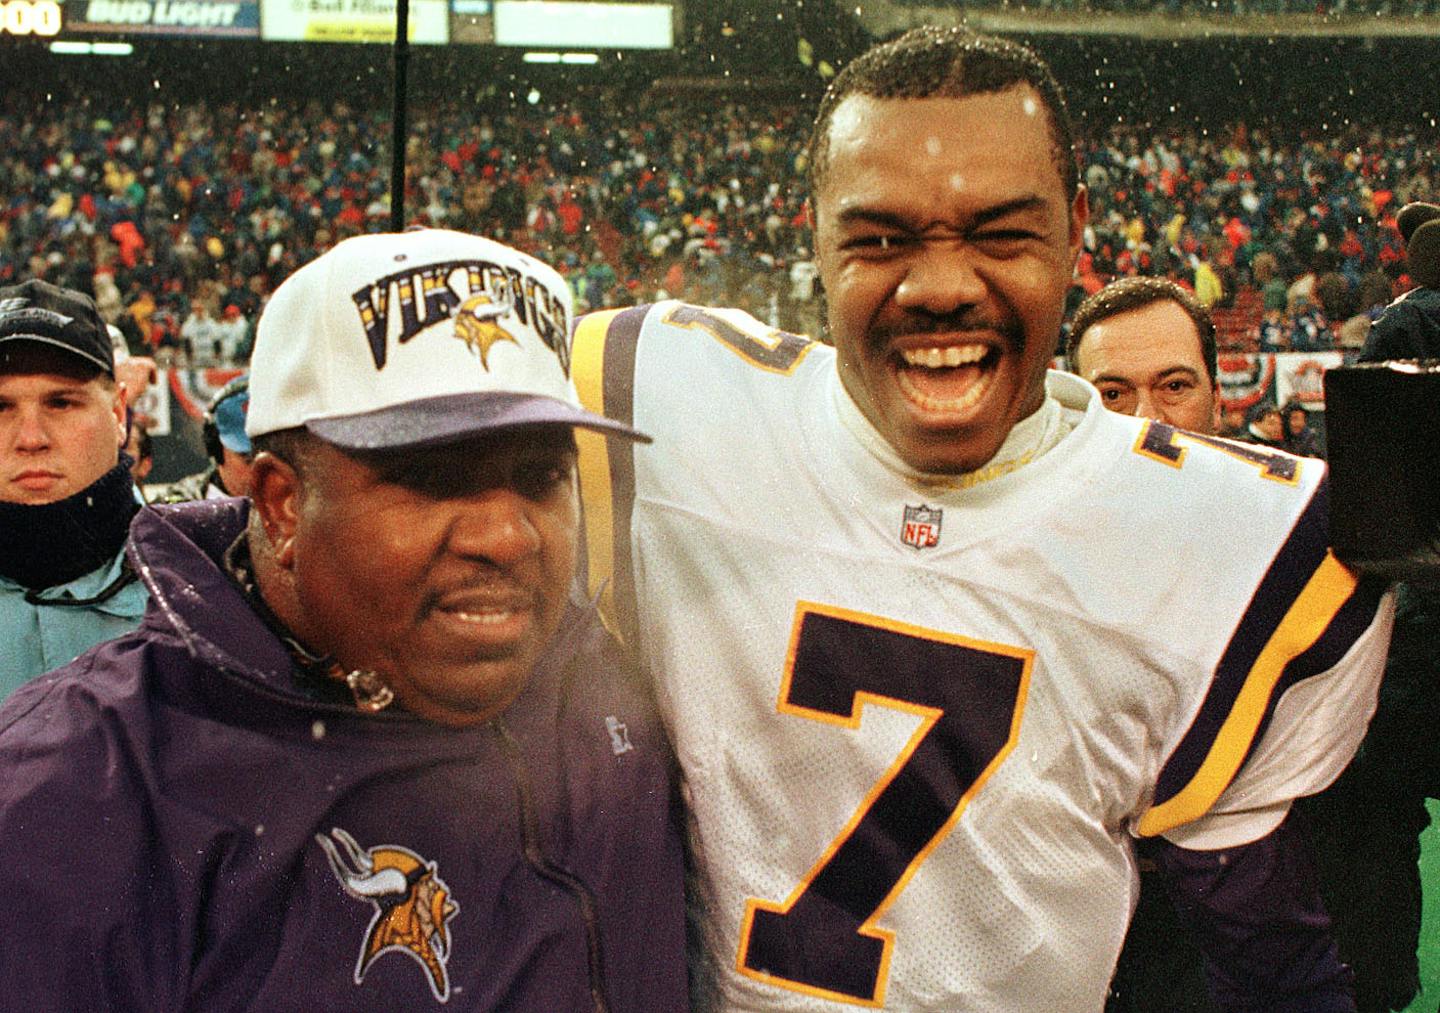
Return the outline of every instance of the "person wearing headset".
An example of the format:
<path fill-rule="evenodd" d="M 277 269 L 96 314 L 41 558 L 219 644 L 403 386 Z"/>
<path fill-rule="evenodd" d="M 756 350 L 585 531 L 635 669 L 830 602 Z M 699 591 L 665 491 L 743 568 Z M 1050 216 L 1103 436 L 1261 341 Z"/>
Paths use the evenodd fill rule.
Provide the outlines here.
<path fill-rule="evenodd" d="M 209 463 L 204 470 L 171 483 L 144 487 L 145 499 L 151 503 L 169 503 L 234 496 L 248 496 L 250 491 L 252 447 L 245 430 L 249 401 L 249 374 L 243 374 L 223 386 L 211 400 L 202 421 L 202 437 Z"/>

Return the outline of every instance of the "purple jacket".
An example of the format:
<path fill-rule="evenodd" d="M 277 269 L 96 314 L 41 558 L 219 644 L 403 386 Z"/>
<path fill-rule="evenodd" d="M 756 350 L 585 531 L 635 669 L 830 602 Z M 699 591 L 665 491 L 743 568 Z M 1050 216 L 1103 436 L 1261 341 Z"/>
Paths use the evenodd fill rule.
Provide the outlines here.
<path fill-rule="evenodd" d="M 0 989 L 3 1005 L 32 1010 L 383 1010 L 666 1011 L 686 1008 L 683 877 L 669 754 L 657 717 L 588 606 L 575 605 L 529 686 L 501 718 L 471 730 L 446 729 L 398 711 L 367 717 L 348 704 L 305 690 L 285 649 L 217 563 L 244 526 L 248 503 L 220 500 L 142 511 L 133 525 L 129 551 L 152 596 L 142 627 L 23 687 L 0 710 Z"/>

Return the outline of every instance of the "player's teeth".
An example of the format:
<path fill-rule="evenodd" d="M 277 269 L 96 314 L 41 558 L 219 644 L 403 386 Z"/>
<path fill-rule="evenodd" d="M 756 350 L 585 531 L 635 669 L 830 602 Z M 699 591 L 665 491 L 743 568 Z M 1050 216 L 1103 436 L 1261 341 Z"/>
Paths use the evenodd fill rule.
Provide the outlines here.
<path fill-rule="evenodd" d="M 485 625 L 499 624 L 509 619 L 512 614 L 509 610 L 478 612 L 455 611 L 451 613 L 457 618 L 464 622 Z"/>
<path fill-rule="evenodd" d="M 944 367 L 952 368 L 979 362 L 986 356 L 986 348 L 982 345 L 965 345 L 961 346 L 935 346 L 927 348 L 907 350 L 901 354 L 907 365 L 936 369 Z"/>

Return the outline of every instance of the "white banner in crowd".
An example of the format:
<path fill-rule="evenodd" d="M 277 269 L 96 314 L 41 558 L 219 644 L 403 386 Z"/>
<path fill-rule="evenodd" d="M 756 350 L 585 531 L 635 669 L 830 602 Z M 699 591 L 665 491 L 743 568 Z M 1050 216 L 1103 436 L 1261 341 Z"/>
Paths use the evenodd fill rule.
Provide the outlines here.
<path fill-rule="evenodd" d="M 1343 364 L 1345 354 L 1337 350 L 1320 352 L 1242 353 L 1221 353 L 1219 360 L 1219 375 L 1223 405 L 1227 409 L 1247 410 L 1262 400 L 1282 405 L 1292 400 L 1299 401 L 1312 411 L 1324 411 L 1324 394 L 1323 379 L 1325 371 Z"/>
<path fill-rule="evenodd" d="M 1323 378 L 1325 371 L 1343 364 L 1343 353 L 1336 351 L 1325 352 L 1294 352 L 1276 353 L 1275 357 L 1277 361 L 1275 385 L 1276 403 L 1283 405 L 1293 400 L 1301 403 L 1311 410 L 1324 410 L 1324 393 Z"/>
<path fill-rule="evenodd" d="M 135 414 L 148 417 L 152 422 L 147 428 L 152 436 L 169 436 L 172 430 L 170 417 L 171 405 L 170 378 L 168 370 L 158 369 L 155 380 L 141 396 L 133 401 L 132 407 Z"/>

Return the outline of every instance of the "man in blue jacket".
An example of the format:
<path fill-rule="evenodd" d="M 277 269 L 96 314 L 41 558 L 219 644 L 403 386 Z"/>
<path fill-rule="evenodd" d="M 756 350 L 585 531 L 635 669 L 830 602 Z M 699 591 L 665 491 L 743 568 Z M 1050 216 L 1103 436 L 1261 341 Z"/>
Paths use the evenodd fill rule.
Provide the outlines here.
<path fill-rule="evenodd" d="M 635 431 L 581 410 L 569 380 L 570 297 L 558 275 L 536 260 L 478 237 L 434 230 L 350 239 L 298 272 L 277 291 L 258 326 L 247 428 L 256 449 L 251 502 L 231 499 L 144 510 L 128 549 L 152 596 L 141 628 L 24 687 L 0 712 L 0 995 L 30 1010 L 418 1010 L 653 1011 L 686 1007 L 682 875 L 667 745 L 652 708 L 587 602 L 572 593 L 578 530 L 575 427 L 637 439 Z"/>
<path fill-rule="evenodd" d="M 126 441 L 126 389 L 116 378 L 111 340 L 103 320 L 88 296 L 35 279 L 0 290 L 0 533 L 0 701 L 32 677 L 68 662 L 95 644 L 135 628 L 145 607 L 145 592 L 125 563 L 123 548 L 128 526 L 138 506 L 127 461 L 120 456 Z"/>

